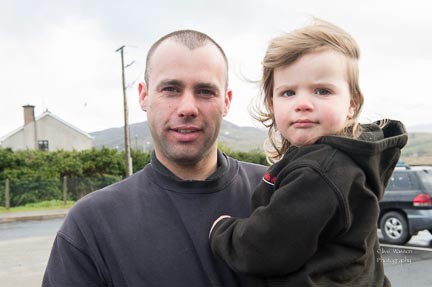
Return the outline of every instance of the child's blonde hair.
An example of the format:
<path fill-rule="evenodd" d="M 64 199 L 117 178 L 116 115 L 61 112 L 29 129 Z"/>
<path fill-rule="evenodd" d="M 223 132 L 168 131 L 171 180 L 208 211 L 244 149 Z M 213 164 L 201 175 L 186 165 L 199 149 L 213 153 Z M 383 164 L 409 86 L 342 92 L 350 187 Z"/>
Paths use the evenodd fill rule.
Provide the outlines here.
<path fill-rule="evenodd" d="M 288 149 L 291 144 L 287 139 L 283 138 L 281 134 L 277 132 L 273 110 L 272 103 L 274 83 L 274 72 L 275 68 L 289 65 L 296 61 L 301 56 L 321 48 L 328 48 L 341 53 L 346 56 L 348 82 L 351 96 L 351 105 L 355 108 L 355 112 L 344 130 L 340 132 L 340 135 L 355 137 L 359 134 L 359 125 L 356 120 L 363 104 L 363 97 L 359 85 L 359 73 L 358 69 L 359 51 L 358 45 L 352 37 L 346 32 L 340 28 L 328 22 L 315 18 L 312 24 L 273 39 L 268 46 L 263 62 L 263 73 L 261 83 L 261 91 L 263 98 L 260 103 L 256 104 L 252 111 L 254 118 L 261 122 L 269 129 L 268 134 L 268 139 L 270 146 L 265 147 L 270 162 L 278 161 Z"/>

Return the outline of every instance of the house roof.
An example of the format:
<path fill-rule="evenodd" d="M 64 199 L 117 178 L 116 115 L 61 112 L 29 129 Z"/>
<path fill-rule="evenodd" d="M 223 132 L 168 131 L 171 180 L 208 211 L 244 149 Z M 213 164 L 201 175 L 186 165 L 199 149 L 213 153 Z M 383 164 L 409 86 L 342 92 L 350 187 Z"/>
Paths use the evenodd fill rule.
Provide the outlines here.
<path fill-rule="evenodd" d="M 90 135 L 86 132 L 80 129 L 65 121 L 59 117 L 47 110 L 42 114 L 35 118 L 36 122 L 46 117 L 50 117 L 58 121 L 72 129 L 86 136 L 91 139 L 94 139 L 94 137 Z M 7 134 L 2 137 L 0 137 L 0 143 L 13 135 L 24 129 L 24 125 L 20 127 Z"/>

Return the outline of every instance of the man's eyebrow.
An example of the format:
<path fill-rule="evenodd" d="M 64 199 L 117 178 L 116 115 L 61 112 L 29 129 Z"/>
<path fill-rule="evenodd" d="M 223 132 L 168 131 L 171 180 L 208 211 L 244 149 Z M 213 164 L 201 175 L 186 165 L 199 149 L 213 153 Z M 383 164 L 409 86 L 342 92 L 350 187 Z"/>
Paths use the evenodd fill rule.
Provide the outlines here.
<path fill-rule="evenodd" d="M 210 89 L 215 91 L 219 91 L 219 90 L 218 86 L 212 83 L 199 83 L 195 85 L 194 84 L 195 89 Z"/>
<path fill-rule="evenodd" d="M 184 85 L 181 81 L 173 79 L 165 79 L 167 80 L 163 80 L 157 84 L 157 89 L 160 89 L 161 87 L 168 86 L 172 86 L 183 87 Z"/>

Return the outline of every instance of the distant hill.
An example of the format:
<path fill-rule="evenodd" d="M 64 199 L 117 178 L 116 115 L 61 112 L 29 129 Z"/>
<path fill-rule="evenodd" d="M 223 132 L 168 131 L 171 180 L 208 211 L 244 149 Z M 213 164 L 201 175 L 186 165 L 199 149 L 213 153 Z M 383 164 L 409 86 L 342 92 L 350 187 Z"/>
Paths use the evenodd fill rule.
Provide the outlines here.
<path fill-rule="evenodd" d="M 248 151 L 255 149 L 261 149 L 267 134 L 266 130 L 252 127 L 241 127 L 224 120 L 222 123 L 221 131 L 219 137 L 219 142 L 227 146 L 233 150 Z M 117 127 L 90 133 L 95 139 L 94 143 L 95 147 L 109 147 L 124 150 L 124 127 Z M 130 124 L 131 148 L 147 151 L 153 149 L 153 143 L 148 126 L 146 121 L 144 122 Z"/>
<path fill-rule="evenodd" d="M 262 149 L 263 143 L 267 136 L 266 130 L 252 127 L 241 127 L 224 120 L 222 124 L 219 141 L 233 150 L 248 151 L 255 149 Z M 402 150 L 402 158 L 411 158 L 432 157 L 432 132 L 412 132 L 416 131 L 432 130 L 432 125 L 421 125 L 408 128 L 409 134 L 409 138 L 407 146 Z M 118 128 L 112 128 L 91 133 L 95 138 L 95 147 L 100 147 L 104 146 L 124 150 L 124 139 L 123 141 L 124 131 L 122 126 Z M 153 144 L 147 122 L 134 123 L 130 125 L 131 145 L 132 149 L 140 149 L 146 151 L 153 149 Z"/>
<path fill-rule="evenodd" d="M 424 162 L 431 164 L 430 159 L 432 156 L 432 124 L 420 124 L 422 125 L 408 126 L 407 130 L 409 134 L 408 143 L 406 147 L 402 151 L 402 157 L 411 158 L 415 161 Z"/>
<path fill-rule="evenodd" d="M 432 156 L 432 133 L 409 133 L 408 143 L 406 147 L 402 150 L 402 156 L 418 157 L 427 156 Z"/>

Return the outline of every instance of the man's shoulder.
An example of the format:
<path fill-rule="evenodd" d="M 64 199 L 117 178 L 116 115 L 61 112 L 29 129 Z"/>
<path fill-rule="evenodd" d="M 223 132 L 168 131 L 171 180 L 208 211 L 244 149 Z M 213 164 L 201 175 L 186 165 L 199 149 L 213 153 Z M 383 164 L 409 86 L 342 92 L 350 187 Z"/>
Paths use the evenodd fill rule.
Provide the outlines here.
<path fill-rule="evenodd" d="M 238 162 L 240 167 L 245 169 L 246 172 L 257 172 L 262 173 L 269 167 L 263 165 L 249 162 L 239 161 Z"/>
<path fill-rule="evenodd" d="M 127 178 L 90 193 L 78 200 L 69 212 L 71 214 L 92 213 L 96 210 L 109 210 L 120 203 L 124 204 L 128 201 L 133 201 L 137 194 L 138 193 L 143 193 L 148 184 L 146 186 L 147 175 L 144 169 Z"/>
<path fill-rule="evenodd" d="M 263 175 L 268 168 L 267 166 L 262 165 L 254 163 L 246 162 L 242 161 L 229 157 L 228 157 L 231 162 L 231 165 L 236 165 L 237 167 L 238 173 L 240 177 L 252 182 L 253 182 L 254 185 L 258 183 L 261 179 Z"/>

